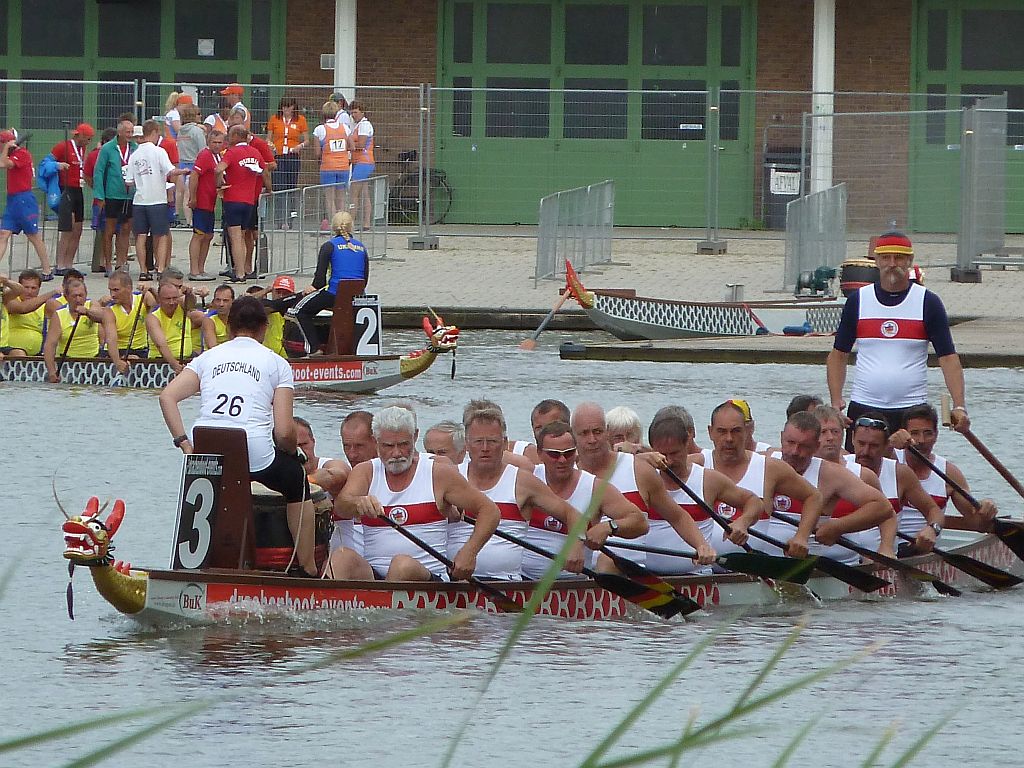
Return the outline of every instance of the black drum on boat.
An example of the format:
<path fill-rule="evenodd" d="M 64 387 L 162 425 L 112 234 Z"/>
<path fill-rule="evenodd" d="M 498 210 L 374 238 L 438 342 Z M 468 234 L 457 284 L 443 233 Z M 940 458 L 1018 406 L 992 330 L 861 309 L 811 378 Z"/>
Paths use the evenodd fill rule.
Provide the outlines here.
<path fill-rule="evenodd" d="M 257 570 L 284 571 L 292 557 L 294 542 L 288 526 L 285 500 L 282 495 L 254 481 L 251 486 L 255 541 L 255 560 L 254 565 Z M 318 486 L 312 484 L 310 497 L 315 507 L 315 556 L 318 567 L 323 568 L 329 554 L 329 546 L 334 525 L 332 517 L 333 503 L 328 494 Z"/>
<path fill-rule="evenodd" d="M 879 271 L 874 261 L 866 258 L 855 258 L 844 261 L 840 268 L 840 289 L 844 296 L 848 297 L 854 292 L 865 285 L 876 283 L 879 278 Z"/>

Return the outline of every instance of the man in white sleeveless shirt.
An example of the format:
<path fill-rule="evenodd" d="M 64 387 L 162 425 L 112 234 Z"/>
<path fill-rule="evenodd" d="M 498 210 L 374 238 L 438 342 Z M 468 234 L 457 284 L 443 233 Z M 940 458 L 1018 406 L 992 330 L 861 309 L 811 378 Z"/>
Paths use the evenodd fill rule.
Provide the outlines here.
<path fill-rule="evenodd" d="M 647 517 L 612 485 L 600 483 L 594 475 L 576 468 L 575 463 L 577 452 L 575 441 L 568 423 L 555 420 L 544 425 L 536 435 L 540 463 L 533 472 L 556 495 L 582 514 L 591 514 L 592 518 L 614 520 L 619 538 L 636 538 L 645 534 L 648 528 Z M 552 553 L 560 551 L 569 529 L 565 524 L 542 510 L 532 509 L 529 521 L 529 528 L 524 539 Z M 523 576 L 529 579 L 540 579 L 550 564 L 550 559 L 526 550 L 523 556 Z M 586 535 L 588 546 L 592 548 L 602 546 L 612 531 L 610 525 L 591 522 Z M 595 559 L 592 551 L 586 555 L 587 565 L 592 567 Z M 559 577 L 570 577 L 575 575 L 563 570 Z"/>
<path fill-rule="evenodd" d="M 712 412 L 708 433 L 714 447 L 694 456 L 693 460 L 708 468 L 721 472 L 738 485 L 758 495 L 764 500 L 766 509 L 770 509 L 772 500 L 776 494 L 784 494 L 802 504 L 799 526 L 788 540 L 785 552 L 790 557 L 807 557 L 810 536 L 816 526 L 822 505 L 821 494 L 785 462 L 763 456 L 745 448 L 748 438 L 747 426 L 749 411 L 733 400 L 728 400 L 716 407 Z M 730 524 L 735 533 L 738 528 L 745 536 L 748 526 L 767 534 L 772 530 L 768 518 L 757 520 L 721 504 L 718 511 L 732 520 Z M 736 551 L 728 545 L 743 545 L 732 535 L 727 539 L 717 539 L 714 546 L 721 551 Z M 759 539 L 750 538 L 750 546 L 763 551 L 773 552 L 778 550 Z"/>
<path fill-rule="evenodd" d="M 664 519 L 697 554 L 698 565 L 710 565 L 718 555 L 704 538 L 694 521 L 669 495 L 655 469 L 645 461 L 636 461 L 632 454 L 617 453 L 612 449 L 606 426 L 604 409 L 594 402 L 583 402 L 572 413 L 571 426 L 578 450 L 578 466 L 599 478 L 605 479 L 643 512 L 654 519 Z M 602 555 L 598 561 L 598 571 L 617 571 L 610 558 Z M 644 562 L 644 552 L 622 551 L 622 556 L 637 562 Z M 610 526 L 612 535 L 618 535 L 618 527 L 615 520 L 604 523 Z"/>
<path fill-rule="evenodd" d="M 528 471 L 532 472 L 534 468 L 534 462 L 526 457 L 523 453 L 527 445 L 521 445 L 519 441 L 511 441 L 506 438 L 504 449 L 504 459 L 508 463 Z M 490 410 L 497 411 L 504 419 L 502 407 L 492 400 L 482 399 L 473 399 L 463 408 L 463 425 L 467 424 L 470 416 L 474 411 L 483 410 Z M 514 449 L 519 448 L 518 452 Z"/>
<path fill-rule="evenodd" d="M 498 528 L 519 538 L 526 536 L 532 509 L 537 509 L 557 520 L 569 530 L 577 523 L 580 513 L 564 500 L 558 497 L 533 473 L 510 464 L 505 459 L 506 427 L 502 412 L 485 408 L 469 412 L 465 426 L 470 462 L 459 465 L 459 470 L 472 486 L 484 494 L 497 505 L 501 518 Z M 482 578 L 517 580 L 521 578 L 524 551 L 519 545 L 493 536 L 478 554 L 475 575 Z M 455 558 L 475 529 L 471 523 L 460 520 L 449 522 L 447 548 L 449 558 Z M 567 570 L 578 573 L 584 565 L 583 542 L 578 541 L 572 546 L 565 564 Z"/>
<path fill-rule="evenodd" d="M 451 420 L 445 420 L 433 425 L 425 432 L 423 440 L 424 451 L 434 456 L 443 456 L 449 459 L 456 466 L 463 464 L 467 457 L 464 426 Z"/>
<path fill-rule="evenodd" d="M 535 442 L 524 449 L 523 456 L 538 466 L 541 460 L 538 451 L 539 435 L 544 426 L 557 421 L 568 424 L 571 416 L 568 406 L 560 400 L 554 399 L 544 399 L 535 405 L 530 414 L 531 427 Z"/>
<path fill-rule="evenodd" d="M 964 490 L 969 491 L 970 487 L 961 470 L 952 462 L 934 453 L 934 448 L 938 438 L 938 415 L 932 405 L 925 404 L 908 409 L 904 414 L 903 428 L 892 435 L 889 443 L 896 448 L 897 459 L 911 468 L 920 481 L 923 487 L 941 509 L 945 512 L 946 504 L 951 499 L 957 511 L 965 518 L 967 526 L 983 531 L 989 522 L 999 513 L 994 500 L 987 498 L 979 500 L 980 509 L 976 510 L 962 495 L 958 493 L 913 453 L 903 449 L 909 444 L 914 446 Z M 899 531 L 915 536 L 926 523 L 921 512 L 910 505 L 900 511 Z"/>
<path fill-rule="evenodd" d="M 452 505 L 473 516 L 478 522 L 469 540 L 456 557 L 449 577 L 456 580 L 468 578 L 475 571 L 477 555 L 496 528 L 500 518 L 497 507 L 486 496 L 470 486 L 452 464 L 433 460 L 415 450 L 418 433 L 415 414 L 405 408 L 389 407 L 375 415 L 371 424 L 379 457 L 356 465 L 335 505 L 335 514 L 342 519 L 361 518 L 364 535 L 364 556 L 346 548 L 337 551 L 332 559 L 334 578 L 369 580 L 381 578 L 391 581 L 425 581 L 445 578 L 445 566 L 379 519 L 383 515 L 402 525 L 436 550 L 443 551 L 446 543 L 447 520 L 441 510 Z"/>

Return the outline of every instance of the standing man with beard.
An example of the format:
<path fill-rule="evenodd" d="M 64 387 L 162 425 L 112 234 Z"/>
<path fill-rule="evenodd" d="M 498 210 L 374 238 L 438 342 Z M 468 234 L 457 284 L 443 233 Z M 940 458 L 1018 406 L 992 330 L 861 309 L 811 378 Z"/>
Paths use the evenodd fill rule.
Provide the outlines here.
<path fill-rule="evenodd" d="M 944 306 L 936 294 L 910 281 L 909 273 L 913 260 L 912 242 L 901 232 L 889 232 L 878 238 L 875 249 L 875 261 L 879 270 L 879 283 L 864 286 L 847 299 L 832 350 L 827 358 L 827 380 L 832 406 L 840 411 L 846 409 L 847 425 L 868 411 L 878 412 L 885 418 L 890 434 L 901 427 L 903 415 L 908 408 L 927 402 L 927 365 L 928 343 L 932 344 L 954 405 L 952 415 L 954 428 L 961 433 L 969 429 L 970 422 L 965 405 L 965 383 L 961 363 L 954 347 Z M 848 409 L 842 395 L 849 355 L 856 341 L 858 348 L 853 385 Z M 852 432 L 847 435 L 847 449 L 852 450 Z"/>

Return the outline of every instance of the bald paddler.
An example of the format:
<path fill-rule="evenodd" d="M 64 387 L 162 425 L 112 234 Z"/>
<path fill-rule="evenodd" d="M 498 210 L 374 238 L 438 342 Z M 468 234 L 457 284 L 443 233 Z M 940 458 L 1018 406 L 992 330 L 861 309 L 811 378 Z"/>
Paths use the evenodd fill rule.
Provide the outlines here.
<path fill-rule="evenodd" d="M 60 381 L 56 358 L 92 359 L 98 357 L 101 343 L 100 330 L 104 331 L 103 338 L 115 341 L 109 349 L 112 362 L 122 374 L 127 372 L 127 362 L 122 359 L 116 348 L 117 331 L 113 315 L 110 310 L 88 300 L 86 284 L 80 280 L 70 280 L 66 285 L 64 297 L 67 304 L 54 312 L 52 321 L 48 324 L 43 353 L 49 381 L 55 383 Z"/>
<path fill-rule="evenodd" d="M 181 373 L 185 365 L 184 361 L 193 356 L 192 335 L 193 328 L 201 329 L 207 350 L 217 346 L 217 341 L 212 319 L 206 316 L 204 312 L 194 309 L 187 312 L 181 289 L 170 282 L 161 282 L 157 290 L 157 307 L 145 317 L 146 328 L 149 338 L 148 359 L 161 359 L 170 365 L 176 374 Z"/>

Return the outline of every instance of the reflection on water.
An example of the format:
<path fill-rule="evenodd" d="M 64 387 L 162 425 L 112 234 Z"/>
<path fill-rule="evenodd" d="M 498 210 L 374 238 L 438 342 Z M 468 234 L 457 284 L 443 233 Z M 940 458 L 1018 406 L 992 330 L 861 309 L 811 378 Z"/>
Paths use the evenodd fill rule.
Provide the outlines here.
<path fill-rule="evenodd" d="M 202 715 L 133 747 L 119 759 L 128 764 L 165 765 L 183 758 L 192 766 L 334 762 L 380 766 L 437 764 L 514 619 L 480 614 L 469 624 L 389 650 L 308 673 L 305 668 L 337 651 L 414 626 L 415 616 L 383 614 L 229 620 L 215 626 L 153 632 L 119 615 L 97 596 L 83 568 L 76 573 L 76 622 L 66 619 L 59 514 L 50 495 L 51 476 L 69 513 L 79 511 L 89 495 L 126 498 L 128 514 L 116 540 L 117 555 L 141 566 L 167 564 L 180 468 L 152 393 L 0 384 L 8 428 L 0 432 L 7 556 L 20 562 L 0 607 L 8 708 L 0 736 L 24 732 L 108 709 L 228 696 Z M 1024 596 L 1019 589 L 1004 594 L 976 593 L 932 603 L 867 602 L 772 616 L 710 617 L 670 625 L 651 620 L 591 623 L 536 619 L 473 714 L 457 763 L 472 766 L 569 765 L 579 761 L 679 658 L 717 629 L 723 633 L 624 739 L 621 750 L 647 748 L 677 736 L 694 707 L 705 719 L 726 709 L 806 612 L 807 627 L 768 682 L 768 688 L 851 655 L 877 640 L 881 648 L 850 668 L 750 719 L 765 729 L 755 737 L 705 751 L 702 758 L 720 767 L 768 765 L 810 716 L 824 717 L 793 762 L 818 766 L 857 765 L 890 722 L 902 722 L 888 761 L 937 719 L 955 709 L 955 718 L 927 749 L 918 764 L 960 765 L 968 738 L 975 765 L 1018 765 L 1019 737 L 1003 728 L 999 739 L 977 739 L 990 730 L 992 713 L 1015 712 L 1024 702 L 1014 671 L 1021 664 Z M 402 399 L 415 405 L 421 427 L 456 416 L 469 397 L 491 397 L 506 407 L 511 437 L 529 438 L 528 410 L 543 396 L 631 405 L 647 420 L 665 403 L 684 403 L 696 416 L 699 437 L 712 407 L 729 396 L 746 396 L 752 403 L 759 438 L 770 441 L 779 434 L 789 397 L 800 392 L 824 392 L 824 370 L 818 367 L 559 362 L 557 334 L 547 334 L 534 354 L 515 349 L 523 333 L 466 333 L 459 352 L 457 378 L 450 382 L 446 360 L 422 377 L 372 397 L 298 396 L 297 411 L 312 421 L 321 455 L 339 455 L 338 422 L 353 406 L 374 409 Z M 976 433 L 1015 471 L 1020 439 L 1004 422 L 1023 405 L 1019 371 L 968 371 L 969 402 Z M 944 432 L 938 449 L 964 469 L 975 490 L 1018 512 L 1019 500 L 962 439 Z M 4 765 L 52 765 L 51 746 L 2 761 Z M 413 332 L 390 336 L 393 352 L 418 345 L 421 337 Z M 99 743 L 92 737 L 64 746 L 76 755 Z M 938 393 L 940 376 L 932 370 L 929 385 Z M 186 420 L 195 415 L 195 401 L 184 406 Z"/>

